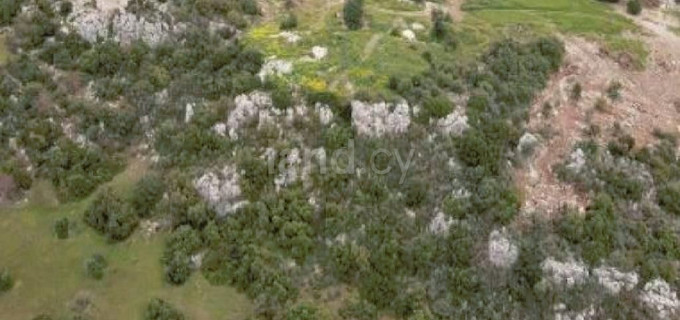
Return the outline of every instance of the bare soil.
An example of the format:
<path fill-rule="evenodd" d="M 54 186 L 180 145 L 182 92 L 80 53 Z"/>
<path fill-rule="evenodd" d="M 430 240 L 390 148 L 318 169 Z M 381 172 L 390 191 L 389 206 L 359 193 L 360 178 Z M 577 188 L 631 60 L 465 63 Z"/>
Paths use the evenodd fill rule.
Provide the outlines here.
<path fill-rule="evenodd" d="M 655 139 L 653 132 L 657 129 L 665 132 L 678 133 L 680 122 L 678 106 L 680 102 L 680 38 L 668 29 L 676 22 L 657 10 L 645 10 L 644 14 L 632 19 L 642 28 L 642 34 L 630 35 L 644 41 L 650 53 L 645 70 L 640 71 L 632 70 L 620 61 L 616 61 L 601 50 L 599 44 L 577 37 L 564 37 L 566 55 L 564 64 L 559 72 L 553 76 L 545 90 L 537 98 L 530 112 L 529 131 L 541 133 L 544 139 L 530 160 L 521 168 L 516 171 L 516 182 L 523 195 L 523 211 L 540 213 L 552 217 L 557 213 L 559 208 L 566 204 L 583 210 L 588 202 L 588 195 L 580 193 L 571 186 L 558 180 L 553 170 L 554 166 L 564 161 L 572 151 L 576 143 L 587 138 L 585 131 L 592 125 L 599 126 L 601 133 L 595 138 L 601 145 L 612 139 L 615 125 L 635 138 L 637 148 L 653 143 Z M 606 92 L 610 84 L 616 80 L 622 84 L 621 97 L 613 100 L 608 98 Z M 571 99 L 571 90 L 577 82 L 582 86 L 582 99 Z M 604 111 L 595 109 L 594 105 L 599 98 L 605 98 L 609 105 Z M 545 111 L 546 102 L 552 106 L 550 113 Z"/>

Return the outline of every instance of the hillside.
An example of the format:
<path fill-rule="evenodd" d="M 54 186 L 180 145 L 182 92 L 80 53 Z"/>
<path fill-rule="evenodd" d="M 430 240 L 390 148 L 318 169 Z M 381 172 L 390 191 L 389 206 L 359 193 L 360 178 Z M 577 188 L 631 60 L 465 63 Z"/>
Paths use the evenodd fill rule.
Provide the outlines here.
<path fill-rule="evenodd" d="M 673 1 L 519 0 L 169 0 L 0 0 L 0 197 L 0 319 L 82 320 L 279 319 L 283 320 L 488 319 L 680 319 L 680 157 L 680 6 Z"/>

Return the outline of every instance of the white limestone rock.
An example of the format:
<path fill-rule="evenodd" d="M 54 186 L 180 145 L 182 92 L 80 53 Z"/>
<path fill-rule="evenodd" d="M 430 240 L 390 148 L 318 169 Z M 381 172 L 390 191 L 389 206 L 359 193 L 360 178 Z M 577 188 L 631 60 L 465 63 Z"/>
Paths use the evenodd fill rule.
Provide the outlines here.
<path fill-rule="evenodd" d="M 218 135 L 223 137 L 226 136 L 227 128 L 226 124 L 224 123 L 216 123 L 212 128 L 213 131 Z"/>
<path fill-rule="evenodd" d="M 488 244 L 488 256 L 489 260 L 494 266 L 502 268 L 507 268 L 513 265 L 518 258 L 519 250 L 517 246 L 510 238 L 505 229 L 499 230 L 495 230 L 490 233 Z"/>
<path fill-rule="evenodd" d="M 426 29 L 424 25 L 420 23 L 415 22 L 411 24 L 411 29 L 415 31 L 421 31 Z"/>
<path fill-rule="evenodd" d="M 669 284 L 665 281 L 661 279 L 655 279 L 645 284 L 643 291 L 640 295 L 641 301 L 649 308 L 656 312 L 659 318 L 665 320 L 676 319 L 680 314 L 680 301 L 677 296 L 676 292 L 672 290 Z"/>
<path fill-rule="evenodd" d="M 296 43 L 301 40 L 302 37 L 296 32 L 288 31 L 284 31 L 278 34 L 280 35 L 277 36 L 284 38 L 287 42 L 292 44 Z"/>
<path fill-rule="evenodd" d="M 195 105 L 192 103 L 188 103 L 185 107 L 185 123 L 189 123 L 193 117 L 194 115 L 194 109 Z"/>
<path fill-rule="evenodd" d="M 465 130 L 469 128 L 468 122 L 468 118 L 460 108 L 456 108 L 453 112 L 445 117 L 438 120 L 436 124 L 439 132 L 442 134 L 446 135 L 461 136 Z"/>
<path fill-rule="evenodd" d="M 434 234 L 438 235 L 442 235 L 448 232 L 450 226 L 454 223 L 453 219 L 445 215 L 442 211 L 438 211 L 434 218 L 431 221 L 428 227 L 428 231 Z"/>
<path fill-rule="evenodd" d="M 544 274 L 550 282 L 556 285 L 566 285 L 568 288 L 578 284 L 583 284 L 589 276 L 589 270 L 585 264 L 571 259 L 565 262 L 558 261 L 551 257 L 550 257 L 542 262 L 541 267 Z"/>
<path fill-rule="evenodd" d="M 381 137 L 387 134 L 389 135 L 400 134 L 407 131 L 411 121 L 408 104 L 404 101 L 398 103 L 394 105 L 383 102 L 371 104 L 360 101 L 354 100 L 351 101 L 352 113 L 352 121 L 353 125 L 359 134 L 374 137 Z"/>
<path fill-rule="evenodd" d="M 596 319 L 597 311 L 594 305 L 591 305 L 587 308 L 583 310 L 577 311 L 573 311 L 567 310 L 566 304 L 559 303 L 554 306 L 555 317 L 553 318 L 556 320 L 585 320 Z"/>
<path fill-rule="evenodd" d="M 334 115 L 330 107 L 327 105 L 319 103 L 315 103 L 315 109 L 319 117 L 319 120 L 322 125 L 328 125 L 332 120 Z"/>
<path fill-rule="evenodd" d="M 614 295 L 618 294 L 623 290 L 629 291 L 634 289 L 640 279 L 636 272 L 622 272 L 612 267 L 606 267 L 602 266 L 593 270 L 593 273 L 597 279 L 598 283 L 604 287 L 610 293 Z"/>
<path fill-rule="evenodd" d="M 258 91 L 254 91 L 249 94 L 241 94 L 235 98 L 235 108 L 229 113 L 226 125 L 229 135 L 233 139 L 239 138 L 237 131 L 248 121 L 258 115 L 262 109 L 272 109 L 272 101 L 270 96 L 266 93 Z"/>
<path fill-rule="evenodd" d="M 258 74 L 261 81 L 265 81 L 269 76 L 280 76 L 292 73 L 293 69 L 292 62 L 281 59 L 277 59 L 276 57 L 270 57 L 264 64 Z"/>
<path fill-rule="evenodd" d="M 240 176 L 235 167 L 228 165 L 219 171 L 207 172 L 202 176 L 194 181 L 194 186 L 198 193 L 216 212 L 219 217 L 223 217 L 237 210 L 248 202 L 241 200 L 242 194 L 239 183 Z"/>
<path fill-rule="evenodd" d="M 416 41 L 416 36 L 413 30 L 407 29 L 401 32 L 402 37 L 406 40 L 410 42 L 412 42 Z"/>
<path fill-rule="evenodd" d="M 578 148 L 572 152 L 569 156 L 568 162 L 565 168 L 575 174 L 582 172 L 585 166 L 586 162 L 586 158 L 582 148 Z"/>
<path fill-rule="evenodd" d="M 328 49 L 326 47 L 318 46 L 314 46 L 311 51 L 312 55 L 312 57 L 316 60 L 320 60 L 326 57 L 328 53 Z"/>

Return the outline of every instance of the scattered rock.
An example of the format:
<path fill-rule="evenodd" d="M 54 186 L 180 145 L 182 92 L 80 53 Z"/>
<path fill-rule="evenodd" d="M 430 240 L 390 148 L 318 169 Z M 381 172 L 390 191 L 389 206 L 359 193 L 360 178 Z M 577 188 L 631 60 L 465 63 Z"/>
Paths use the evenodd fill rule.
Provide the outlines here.
<path fill-rule="evenodd" d="M 328 49 L 325 47 L 318 46 L 314 46 L 312 49 L 312 57 L 316 60 L 320 60 L 326 57 L 328 53 Z"/>
<path fill-rule="evenodd" d="M 360 101 L 354 100 L 351 101 L 352 113 L 352 121 L 353 125 L 359 134 L 374 137 L 380 137 L 386 134 L 399 134 L 407 131 L 411 121 L 409 113 L 409 107 L 405 100 L 394 105 L 383 102 L 371 104 Z"/>
<path fill-rule="evenodd" d="M 316 111 L 319 117 L 319 120 L 322 125 L 327 125 L 331 122 L 333 117 L 333 113 L 330 107 L 327 105 L 319 103 L 316 103 L 315 108 Z"/>
<path fill-rule="evenodd" d="M 403 30 L 401 34 L 403 38 L 410 42 L 412 42 L 416 41 L 416 37 L 415 33 L 411 30 L 409 29 L 405 29 L 407 30 Z"/>
<path fill-rule="evenodd" d="M 454 223 L 453 219 L 445 215 L 442 211 L 438 211 L 434 218 L 431 221 L 428 227 L 428 231 L 435 234 L 440 235 L 447 233 L 450 227 Z"/>
<path fill-rule="evenodd" d="M 600 284 L 604 287 L 612 294 L 617 295 L 623 289 L 630 291 L 636 286 L 639 280 L 638 274 L 633 272 L 627 273 L 623 272 L 611 267 L 598 267 L 593 272 Z"/>
<path fill-rule="evenodd" d="M 226 165 L 221 171 L 213 172 L 208 172 L 193 182 L 194 186 L 198 193 L 216 212 L 219 217 L 223 217 L 237 210 L 248 202 L 240 200 L 242 195 L 239 183 L 240 175 L 233 166 Z"/>
<path fill-rule="evenodd" d="M 495 230 L 490 233 L 488 244 L 488 254 L 489 260 L 495 267 L 507 268 L 513 265 L 517 259 L 519 251 L 518 248 L 511 240 L 505 229 L 499 230 Z"/>
<path fill-rule="evenodd" d="M 266 78 L 272 75 L 280 76 L 292 73 L 293 69 L 292 62 L 272 57 L 265 62 L 260 71 L 258 75 L 261 81 L 265 81 Z"/>
<path fill-rule="evenodd" d="M 554 260 L 551 256 L 542 262 L 541 267 L 543 272 L 552 283 L 558 285 L 565 285 L 568 287 L 578 284 L 583 284 L 590 274 L 585 264 L 572 260 L 565 262 L 561 262 Z"/>
<path fill-rule="evenodd" d="M 227 125 L 224 123 L 216 123 L 212 128 L 212 129 L 217 135 L 222 136 L 226 136 L 227 129 Z"/>
<path fill-rule="evenodd" d="M 566 165 L 566 169 L 570 171 L 575 174 L 582 172 L 585 166 L 586 162 L 585 154 L 581 148 L 577 148 L 576 150 L 569 155 L 567 164 Z"/>
<path fill-rule="evenodd" d="M 554 305 L 555 316 L 554 320 L 584 320 L 595 319 L 597 314 L 596 308 L 592 305 L 585 309 L 580 311 L 571 311 L 567 310 L 566 304 L 561 303 Z"/>
<path fill-rule="evenodd" d="M 293 43 L 291 44 L 297 43 L 300 39 L 301 41 L 301 37 L 298 33 L 289 31 L 285 31 L 280 33 L 279 32 L 279 37 L 283 37 L 288 43 Z"/>
<path fill-rule="evenodd" d="M 415 23 L 415 22 L 411 24 L 411 29 L 415 31 L 421 31 L 426 29 L 425 26 L 419 23 Z"/>
<path fill-rule="evenodd" d="M 461 136 L 465 130 L 469 128 L 468 122 L 468 118 L 460 108 L 456 108 L 452 113 L 443 118 L 437 120 L 437 126 L 438 130 L 441 134 L 448 135 Z"/>
<path fill-rule="evenodd" d="M 641 301 L 648 307 L 656 312 L 660 319 L 678 319 L 676 318 L 680 313 L 680 301 L 677 296 L 676 292 L 673 291 L 668 283 L 661 279 L 656 279 L 645 284 L 643 291 L 640 296 Z"/>
<path fill-rule="evenodd" d="M 188 103 L 185 108 L 185 123 L 189 123 L 193 117 L 194 115 L 194 104 L 192 103 Z"/>

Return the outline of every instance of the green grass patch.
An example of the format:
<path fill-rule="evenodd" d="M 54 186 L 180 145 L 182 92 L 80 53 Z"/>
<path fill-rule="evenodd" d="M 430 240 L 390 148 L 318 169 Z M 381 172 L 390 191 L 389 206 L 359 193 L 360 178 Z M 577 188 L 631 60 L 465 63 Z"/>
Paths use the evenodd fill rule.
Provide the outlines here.
<path fill-rule="evenodd" d="M 37 183 L 31 194 L 27 203 L 15 208 L 0 209 L 0 254 L 3 266 L 10 269 L 16 281 L 14 288 L 0 297 L 0 313 L 3 319 L 16 320 L 30 319 L 41 313 L 50 314 L 57 319 L 73 314 L 70 306 L 75 297 L 84 294 L 91 297 L 93 305 L 93 319 L 140 319 L 145 306 L 155 296 L 170 302 L 182 310 L 189 319 L 244 319 L 250 315 L 252 308 L 248 299 L 232 288 L 224 286 L 212 286 L 199 274 L 195 274 L 184 286 L 174 287 L 165 283 L 160 258 L 164 247 L 165 233 L 146 236 L 139 230 L 124 242 L 112 244 L 82 223 L 82 213 L 92 198 L 78 202 L 56 205 L 54 194 L 46 183 Z M 109 265 L 102 280 L 98 281 L 88 277 L 85 272 L 84 261 L 94 253 L 100 253 L 108 260 Z M 147 167 L 134 163 L 109 184 L 118 191 L 130 190 L 135 181 Z M 67 240 L 58 240 L 52 230 L 55 220 L 65 217 L 78 223 Z"/>
<path fill-rule="evenodd" d="M 625 42 L 614 37 L 621 37 L 621 33 L 625 31 L 633 31 L 637 28 L 631 20 L 615 12 L 605 4 L 590 0 L 554 0 L 550 1 L 528 0 L 467 0 L 463 6 L 466 13 L 465 18 L 459 27 L 463 53 L 468 56 L 480 53 L 492 42 L 504 37 L 532 37 L 557 33 L 578 35 L 610 43 Z"/>
<path fill-rule="evenodd" d="M 635 39 L 630 39 L 617 36 L 606 37 L 604 43 L 604 47 L 609 54 L 615 56 L 623 54 L 628 54 L 632 60 L 633 67 L 637 69 L 644 69 L 649 53 L 642 41 Z"/>
<path fill-rule="evenodd" d="M 288 60 L 294 63 L 293 73 L 285 78 L 290 83 L 300 84 L 307 88 L 322 90 L 328 89 L 345 95 L 358 90 L 380 93 L 386 93 L 386 83 L 390 76 L 409 76 L 423 72 L 428 66 L 421 54 L 428 48 L 425 42 L 410 44 L 399 35 L 391 36 L 390 31 L 395 28 L 399 31 L 414 22 L 429 26 L 429 17 L 417 6 L 392 0 L 366 4 L 365 28 L 355 31 L 348 31 L 336 14 L 341 11 L 341 3 L 330 5 L 324 2 L 315 0 L 301 5 L 296 10 L 299 22 L 296 32 L 302 37 L 297 43 L 289 43 L 280 33 L 278 22 L 266 22 L 250 29 L 245 38 L 245 42 L 263 51 L 266 55 Z M 328 48 L 328 56 L 320 61 L 311 60 L 310 54 L 313 46 L 322 46 Z M 422 42 L 428 39 L 428 31 L 421 31 L 416 34 Z"/>

